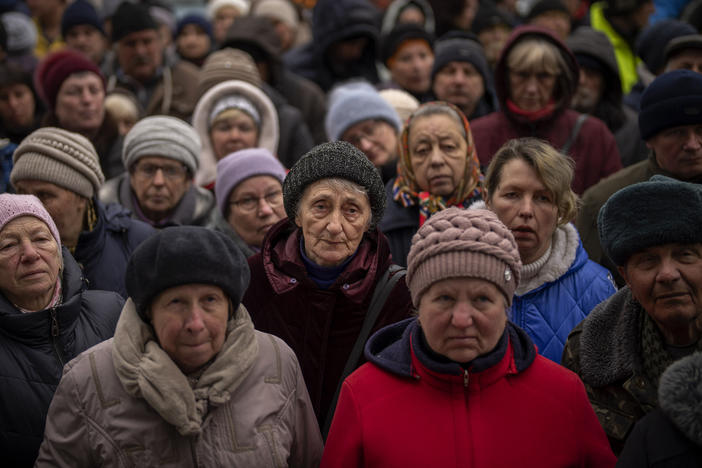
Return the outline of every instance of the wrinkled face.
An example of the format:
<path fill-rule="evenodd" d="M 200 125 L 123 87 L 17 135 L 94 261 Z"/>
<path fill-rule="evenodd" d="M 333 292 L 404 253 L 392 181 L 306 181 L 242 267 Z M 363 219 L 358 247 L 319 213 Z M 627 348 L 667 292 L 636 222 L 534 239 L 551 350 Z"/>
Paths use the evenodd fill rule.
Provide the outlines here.
<path fill-rule="evenodd" d="M 357 123 L 348 128 L 341 136 L 341 140 L 345 141 L 350 143 L 362 151 L 371 162 L 377 167 L 383 166 L 397 159 L 397 147 L 398 141 L 397 132 L 394 127 L 383 120 L 375 119 L 368 119 Z"/>
<path fill-rule="evenodd" d="M 105 92 L 101 78 L 92 72 L 86 72 L 69 76 L 62 84 L 57 95 L 55 109 L 56 116 L 61 126 L 68 130 L 80 133 L 91 133 L 97 131 L 101 125 L 105 114 L 104 102 L 105 98 Z"/>
<path fill-rule="evenodd" d="M 35 100 L 31 90 L 26 84 L 11 84 L 0 88 L 0 118 L 4 126 L 8 128 L 23 128 L 28 127 L 33 123 L 35 108 Z"/>
<path fill-rule="evenodd" d="M 472 64 L 466 62 L 450 61 L 436 73 L 432 87 L 437 99 L 451 103 L 460 108 L 466 116 L 470 116 L 474 111 L 477 104 L 485 92 L 484 81 L 482 76 Z"/>
<path fill-rule="evenodd" d="M 592 113 L 602 98 L 604 89 L 604 77 L 602 73 L 593 69 L 581 66 L 578 86 L 572 100 L 571 106 L 580 112 L 587 113 Z"/>
<path fill-rule="evenodd" d="M 258 143 L 259 131 L 253 118 L 243 111 L 229 109 L 224 116 L 218 117 L 214 121 L 210 130 L 210 137 L 215 157 L 218 161 L 231 153 L 239 150 L 256 147 Z"/>
<path fill-rule="evenodd" d="M 631 256 L 620 271 L 630 288 L 633 296 L 654 320 L 670 344 L 688 344 L 695 341 L 699 336 L 699 329 L 695 322 L 702 316 L 702 244 L 667 244 L 648 248 Z M 673 340 L 669 337 L 683 338 Z"/>
<path fill-rule="evenodd" d="M 369 227 L 372 215 L 368 196 L 355 190 L 345 189 L 340 189 L 331 185 L 324 180 L 320 180 L 307 187 L 299 204 L 298 213 L 295 219 L 296 225 L 302 229 L 305 252 L 309 259 L 321 266 L 326 267 L 336 266 L 342 263 L 355 252 Z"/>
<path fill-rule="evenodd" d="M 264 175 L 251 177 L 238 184 L 231 192 L 229 198 L 229 209 L 228 222 L 247 245 L 258 247 L 262 246 L 264 237 L 270 227 L 286 216 L 283 203 L 282 185 L 275 177 Z"/>
<path fill-rule="evenodd" d="M 163 44 L 157 30 L 148 29 L 131 33 L 122 38 L 118 43 L 117 52 L 117 58 L 120 66 L 125 74 L 140 82 L 147 82 L 154 76 L 157 70 L 162 64 L 162 60 Z"/>
<path fill-rule="evenodd" d="M 448 197 L 454 194 L 464 176 L 466 165 L 467 142 L 463 136 L 457 122 L 444 113 L 416 118 L 412 121 L 409 133 L 409 148 L 411 165 L 418 185 L 422 191 L 427 191 L 434 195 Z"/>
<path fill-rule="evenodd" d="M 553 96 L 556 82 L 556 76 L 544 70 L 509 70 L 509 95 L 511 100 L 520 108 L 526 111 L 537 111 L 543 109 L 548 103 Z"/>
<path fill-rule="evenodd" d="M 571 29 L 571 21 L 568 15 L 560 11 L 547 11 L 533 18 L 530 22 L 530 24 L 542 27 L 554 33 L 561 41 L 565 41 L 570 33 Z"/>
<path fill-rule="evenodd" d="M 210 37 L 203 31 L 201 27 L 195 24 L 186 24 L 176 39 L 176 48 L 178 53 L 183 57 L 187 59 L 198 59 L 205 56 L 210 51 L 211 45 Z"/>
<path fill-rule="evenodd" d="M 226 33 L 229 28 L 237 17 L 241 16 L 239 11 L 237 8 L 230 6 L 223 6 L 216 11 L 212 21 L 213 31 L 213 35 L 217 43 L 222 43 L 226 37 Z"/>
<path fill-rule="evenodd" d="M 25 304 L 41 302 L 45 307 L 49 302 L 53 294 L 61 265 L 59 245 L 53 237 L 48 227 L 44 222 L 33 216 L 21 216 L 7 223 L 0 233 L 0 292 L 13 303 L 21 306 Z"/>
<path fill-rule="evenodd" d="M 672 174 L 677 178 L 684 180 L 689 180 L 702 175 L 702 124 L 696 125 L 685 125 L 669 128 L 661 131 L 646 141 L 646 145 L 654 151 L 656 160 L 661 167 Z"/>
<path fill-rule="evenodd" d="M 187 284 L 166 289 L 155 298 L 150 307 L 151 321 L 159 343 L 163 349 L 184 374 L 189 374 L 201 368 L 218 354 L 225 340 L 229 309 L 229 300 L 220 287 L 206 284 Z"/>
<path fill-rule="evenodd" d="M 514 158 L 503 166 L 496 192 L 489 194 L 488 206 L 511 231 L 517 243 L 521 259 L 524 264 L 532 263 L 543 255 L 551 244 L 552 236 L 557 226 L 558 216 L 558 210 L 554 196 L 545 186 L 532 166 L 520 158 Z"/>
<path fill-rule="evenodd" d="M 433 351 L 456 362 L 466 363 L 494 349 L 503 333 L 506 325 L 506 306 L 505 297 L 493 283 L 482 279 L 462 277 L 441 280 L 432 284 L 421 297 L 418 309 L 420 323 L 428 344 Z"/>
<path fill-rule="evenodd" d="M 434 57 L 431 49 L 426 42 L 414 40 L 402 46 L 395 56 L 395 59 L 389 64 L 392 80 L 403 89 L 416 94 L 424 93 L 429 90 L 431 82 L 431 71 Z"/>
<path fill-rule="evenodd" d="M 67 31 L 64 40 L 67 46 L 84 54 L 93 62 L 99 65 L 103 58 L 107 47 L 107 43 L 105 38 L 99 30 L 93 26 L 86 24 L 80 24 L 72 27 Z"/>
<path fill-rule="evenodd" d="M 15 187 L 18 194 L 28 194 L 35 195 L 42 203 L 53 219 L 63 243 L 68 246 L 72 247 L 76 245 L 79 235 L 83 228 L 83 223 L 87 206 L 87 199 L 69 190 L 49 182 L 25 179 L 16 182 Z"/>
<path fill-rule="evenodd" d="M 698 73 L 702 73 L 702 50 L 698 49 L 684 49 L 669 59 L 665 66 L 666 71 L 670 71 L 674 70 L 683 69 L 694 71 Z"/>
<path fill-rule="evenodd" d="M 191 176 L 184 165 L 176 160 L 159 156 L 147 156 L 139 159 L 132 167 L 130 171 L 130 184 L 139 204 L 139 207 L 147 217 L 153 221 L 159 221 L 167 217 L 176 207 L 192 183 Z"/>

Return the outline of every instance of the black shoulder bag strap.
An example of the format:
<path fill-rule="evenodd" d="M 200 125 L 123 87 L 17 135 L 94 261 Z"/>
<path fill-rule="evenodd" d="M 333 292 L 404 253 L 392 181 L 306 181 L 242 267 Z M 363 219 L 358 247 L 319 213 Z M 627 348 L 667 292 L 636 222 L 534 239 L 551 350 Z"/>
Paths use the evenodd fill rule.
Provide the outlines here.
<path fill-rule="evenodd" d="M 330 427 L 343 381 L 355 370 L 358 364 L 360 357 L 370 333 L 389 295 L 394 288 L 396 284 L 407 273 L 406 269 L 394 264 L 391 264 L 377 283 L 361 328 L 357 339 L 347 361 L 337 386 L 336 391 L 326 415 L 325 422 L 322 434 L 325 440 Z"/>
<path fill-rule="evenodd" d="M 577 119 L 568 139 L 561 149 L 561 153 L 568 155 L 569 150 L 575 142 L 582 127 L 588 116 L 587 114 L 580 114 Z"/>

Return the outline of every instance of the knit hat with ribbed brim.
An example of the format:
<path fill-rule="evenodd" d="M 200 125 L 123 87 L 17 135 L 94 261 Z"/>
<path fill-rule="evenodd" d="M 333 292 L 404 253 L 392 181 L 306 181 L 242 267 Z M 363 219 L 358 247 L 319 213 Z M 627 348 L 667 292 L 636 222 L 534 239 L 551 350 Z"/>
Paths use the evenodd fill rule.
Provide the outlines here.
<path fill-rule="evenodd" d="M 69 30 L 75 26 L 82 25 L 88 25 L 93 27 L 98 30 L 101 34 L 106 35 L 103 26 L 102 22 L 99 18 L 97 11 L 91 2 L 84 0 L 75 0 L 66 7 L 61 19 L 61 35 L 65 38 Z"/>
<path fill-rule="evenodd" d="M 386 197 L 383 183 L 378 171 L 361 151 L 349 143 L 341 141 L 320 144 L 313 148 L 295 163 L 285 179 L 283 186 L 284 206 L 288 217 L 291 221 L 295 219 L 298 205 L 307 186 L 322 179 L 335 178 L 340 178 L 348 180 L 357 184 L 366 190 L 369 198 L 372 213 L 371 230 L 377 225 L 384 213 L 386 202 Z"/>
<path fill-rule="evenodd" d="M 407 282 L 414 306 L 418 307 L 422 295 L 432 284 L 445 279 L 467 277 L 483 279 L 491 282 L 499 288 L 511 306 L 513 294 L 519 283 L 522 265 L 517 245 L 510 230 L 491 211 L 479 209 L 466 210 L 452 207 L 434 214 L 424 223 L 413 237 L 408 257 Z"/>
<path fill-rule="evenodd" d="M 611 196 L 599 211 L 597 223 L 600 241 L 604 251 L 617 266 L 624 266 L 631 255 L 650 247 L 672 243 L 691 244 L 702 242 L 702 187 L 698 184 L 684 182 L 657 174 L 648 181 L 631 185 L 620 190 Z"/>
<path fill-rule="evenodd" d="M 99 158 L 91 142 L 82 135 L 59 128 L 51 127 L 42 127 L 25 137 L 15 151 L 13 158 L 13 168 L 9 178 L 13 185 L 22 180 L 39 180 L 52 183 L 90 199 L 96 193 L 105 181 L 100 165 Z"/>
<path fill-rule="evenodd" d="M 663 130 L 677 126 L 698 124 L 702 123 L 702 74 L 687 70 L 674 70 L 660 75 L 645 89 L 642 95 L 638 120 L 640 133 L 643 140 L 647 140 Z"/>
<path fill-rule="evenodd" d="M 129 1 L 122 1 L 112 16 L 111 22 L 112 28 L 111 39 L 114 44 L 129 34 L 145 30 L 158 30 L 158 24 L 150 13 L 148 6 L 140 3 L 133 3 Z"/>
<path fill-rule="evenodd" d="M 692 34 L 674 38 L 669 42 L 665 48 L 665 58 L 666 62 L 679 53 L 685 50 L 693 49 L 698 50 L 702 50 L 702 34 Z"/>
<path fill-rule="evenodd" d="M 205 94 L 209 89 L 222 82 L 232 80 L 238 80 L 246 82 L 260 88 L 262 84 L 262 80 L 258 69 L 252 57 L 247 53 L 241 50 L 227 47 L 210 54 L 204 62 L 199 72 L 197 87 L 197 93 L 199 97 Z"/>
<path fill-rule="evenodd" d="M 96 75 L 102 80 L 103 91 L 106 85 L 104 77 L 99 67 L 81 53 L 68 49 L 62 49 L 46 56 L 38 65 L 34 75 L 35 88 L 46 104 L 52 109 L 55 107 L 57 97 L 60 89 L 64 81 L 74 74 L 85 72 L 90 72 Z"/>
<path fill-rule="evenodd" d="M 38 198 L 33 195 L 23 195 L 4 193 L 0 195 L 0 232 L 10 222 L 17 218 L 24 216 L 34 216 L 45 223 L 59 246 L 61 245 L 60 234 L 52 218 Z"/>

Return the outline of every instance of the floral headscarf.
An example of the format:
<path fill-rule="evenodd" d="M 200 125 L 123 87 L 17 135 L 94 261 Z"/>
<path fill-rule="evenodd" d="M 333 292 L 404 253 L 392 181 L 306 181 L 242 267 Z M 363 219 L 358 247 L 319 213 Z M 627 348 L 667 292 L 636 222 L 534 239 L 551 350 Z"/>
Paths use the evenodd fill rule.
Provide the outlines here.
<path fill-rule="evenodd" d="M 455 206 L 465 208 L 474 202 L 484 197 L 484 177 L 480 170 L 480 164 L 476 153 L 468 120 L 460 110 L 450 103 L 436 101 L 426 103 L 418 108 L 407 121 L 403 129 L 400 140 L 400 156 L 398 166 L 398 174 L 393 186 L 393 199 L 405 207 L 418 205 L 420 213 L 419 225 L 421 226 L 431 215 L 448 207 Z M 418 186 L 412 167 L 409 146 L 409 130 L 411 122 L 418 111 L 429 106 L 451 109 L 461 118 L 465 133 L 467 146 L 465 171 L 463 177 L 451 199 L 424 191 Z"/>

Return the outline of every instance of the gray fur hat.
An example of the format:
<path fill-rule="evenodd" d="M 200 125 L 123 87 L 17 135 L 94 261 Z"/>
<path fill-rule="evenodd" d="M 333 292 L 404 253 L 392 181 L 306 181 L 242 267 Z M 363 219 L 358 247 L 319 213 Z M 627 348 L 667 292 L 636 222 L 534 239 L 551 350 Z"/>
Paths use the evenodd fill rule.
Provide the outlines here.
<path fill-rule="evenodd" d="M 657 174 L 648 181 L 631 185 L 620 190 L 611 196 L 600 210 L 598 218 L 598 228 L 601 245 L 606 254 L 619 266 L 624 266 L 632 255 L 646 248 L 671 243 L 685 243 L 689 244 L 702 242 L 702 187 L 698 184 L 684 182 Z"/>
<path fill-rule="evenodd" d="M 383 183 L 378 171 L 362 152 L 349 143 L 341 141 L 320 144 L 313 148 L 295 163 L 285 179 L 283 186 L 284 206 L 289 219 L 294 220 L 299 202 L 307 186 L 317 181 L 328 178 L 342 178 L 358 184 L 366 190 L 369 197 L 372 214 L 371 228 L 375 227 L 383 216 L 386 203 L 386 197 Z"/>

